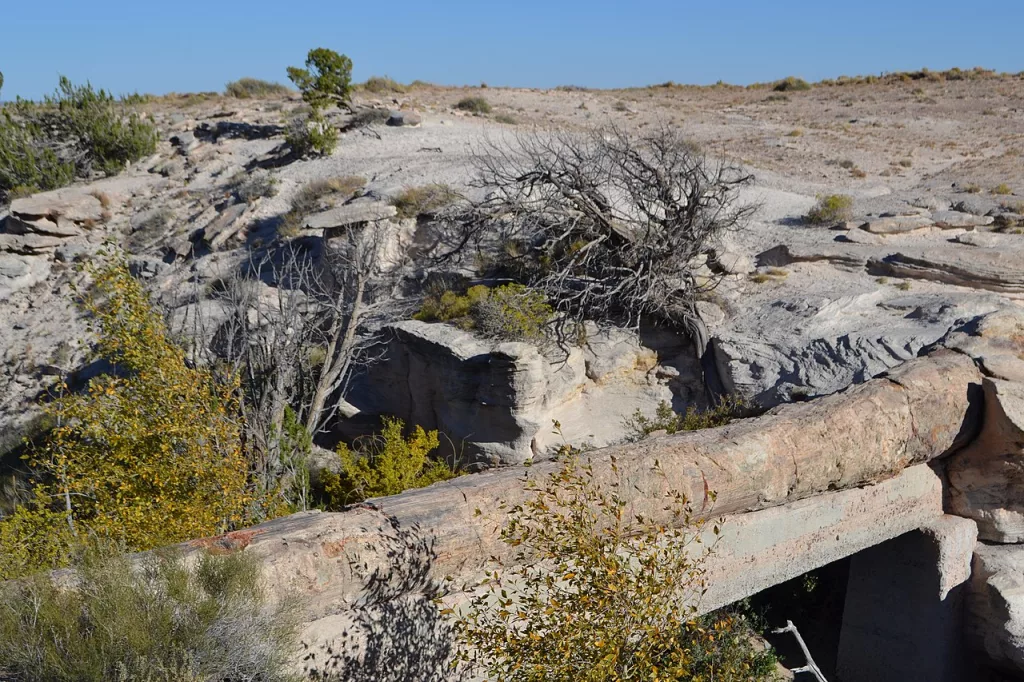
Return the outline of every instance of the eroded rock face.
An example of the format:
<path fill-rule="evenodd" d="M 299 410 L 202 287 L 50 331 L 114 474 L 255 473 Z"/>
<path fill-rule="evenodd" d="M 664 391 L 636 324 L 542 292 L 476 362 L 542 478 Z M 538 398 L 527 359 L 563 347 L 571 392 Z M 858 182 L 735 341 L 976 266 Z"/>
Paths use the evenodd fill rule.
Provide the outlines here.
<path fill-rule="evenodd" d="M 397 415 L 409 423 L 439 429 L 454 441 L 456 453 L 460 451 L 465 461 L 507 465 L 523 463 L 565 441 L 599 446 L 620 440 L 625 433 L 624 421 L 637 409 L 650 414 L 661 400 L 672 401 L 671 383 L 699 377 L 689 365 L 659 373 L 657 353 L 641 345 L 634 335 L 622 331 L 590 333 L 587 347 L 541 352 L 536 346 L 520 343 L 491 343 L 448 325 L 408 321 L 389 326 L 391 336 L 385 360 L 372 368 L 362 389 L 353 391 L 351 401 L 364 413 Z M 553 421 L 561 423 L 561 435 L 554 432 Z"/>
<path fill-rule="evenodd" d="M 999 379 L 985 378 L 983 382 L 984 396 L 984 417 L 981 432 L 975 441 L 951 458 L 947 468 L 950 484 L 950 503 L 954 513 L 977 521 L 981 538 L 988 541 L 1007 543 L 1018 543 L 1024 541 L 1024 385 Z"/>
<path fill-rule="evenodd" d="M 975 549 L 970 586 L 967 601 L 967 620 L 966 635 L 969 643 L 991 665 L 1019 675 L 1024 674 L 1024 545 L 987 545 L 980 542 Z"/>

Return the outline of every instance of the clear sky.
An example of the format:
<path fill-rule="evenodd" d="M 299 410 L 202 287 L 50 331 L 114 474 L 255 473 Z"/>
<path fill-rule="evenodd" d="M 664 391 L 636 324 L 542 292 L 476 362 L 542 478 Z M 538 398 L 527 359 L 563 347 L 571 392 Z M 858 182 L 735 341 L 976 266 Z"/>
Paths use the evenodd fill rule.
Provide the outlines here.
<path fill-rule="evenodd" d="M 330 1 L 268 0 L 8 0 L 0 11 L 0 69 L 7 79 L 1 96 L 37 98 L 55 88 L 58 73 L 120 93 L 221 90 L 226 82 L 245 76 L 286 82 L 285 66 L 301 64 L 310 47 L 329 47 L 353 58 L 355 81 L 383 74 L 404 82 L 418 79 L 446 84 L 480 84 L 539 87 L 571 84 L 595 87 L 637 86 L 666 81 L 705 84 L 721 80 L 742 85 L 796 74 L 809 80 L 899 70 L 980 66 L 1011 72 L 1024 71 L 1024 48 L 1019 37 L 1024 24 L 1024 0 L 632 0 L 520 0 L 512 2 L 449 0 L 334 0 Z"/>

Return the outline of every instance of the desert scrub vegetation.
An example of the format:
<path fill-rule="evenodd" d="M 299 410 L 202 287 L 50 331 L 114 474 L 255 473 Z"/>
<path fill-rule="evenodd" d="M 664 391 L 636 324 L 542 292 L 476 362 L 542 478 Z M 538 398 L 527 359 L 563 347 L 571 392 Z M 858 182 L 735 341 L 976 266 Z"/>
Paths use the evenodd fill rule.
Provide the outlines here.
<path fill-rule="evenodd" d="M 405 423 L 395 418 L 384 418 L 380 434 L 357 439 L 351 448 L 342 442 L 336 449 L 340 462 L 340 473 L 324 470 L 320 476 L 325 509 L 338 510 L 345 506 L 371 498 L 397 494 L 405 490 L 424 487 L 456 476 L 456 472 L 445 462 L 431 457 L 440 445 L 438 430 L 427 431 L 417 425 L 408 437 L 404 436 Z"/>
<path fill-rule="evenodd" d="M 339 131 L 324 115 L 324 110 L 330 106 L 350 108 L 352 87 L 351 82 L 352 61 L 348 57 L 325 48 L 317 48 L 309 51 L 304 67 L 287 67 L 288 77 L 301 92 L 303 99 L 311 108 L 307 116 L 294 118 L 286 135 L 286 141 L 297 157 L 302 158 L 311 154 L 328 155 L 336 148 L 339 138 Z"/>
<path fill-rule="evenodd" d="M 309 114 L 295 117 L 290 123 L 284 139 L 296 157 L 305 158 L 313 155 L 326 156 L 331 154 L 336 149 L 339 139 L 339 133 L 336 127 L 325 117 L 320 109 L 314 108 Z"/>
<path fill-rule="evenodd" d="M 491 113 L 492 108 L 487 99 L 481 96 L 474 96 L 461 99 L 455 106 L 456 109 L 479 115 Z"/>
<path fill-rule="evenodd" d="M 461 198 L 459 193 L 446 184 L 435 183 L 421 186 L 406 188 L 390 199 L 390 203 L 396 208 L 398 217 L 403 219 L 414 218 L 420 215 L 432 213 L 456 203 Z"/>
<path fill-rule="evenodd" d="M 41 444 L 26 457 L 36 474 L 32 498 L 0 521 L 0 579 L 64 565 L 72 548 L 89 538 L 139 551 L 220 533 L 249 522 L 266 500 L 253 490 L 248 479 L 249 464 L 243 451 L 237 377 L 219 377 L 209 369 L 190 366 L 185 351 L 171 340 L 162 318 L 123 262 L 115 262 L 93 272 L 94 286 L 83 294 L 85 309 L 91 314 L 98 339 L 98 356 L 120 371 L 92 379 L 84 393 L 71 393 L 59 384 L 54 399 L 44 404 L 44 412 L 54 425 Z"/>
<path fill-rule="evenodd" d="M 758 682 L 774 678 L 775 653 L 755 646 L 751 624 L 740 614 L 697 615 L 699 599 L 707 584 L 705 563 L 715 544 L 703 540 L 719 536 L 718 522 L 705 520 L 682 494 L 670 491 L 656 506 L 660 508 L 658 519 L 632 513 L 623 494 L 624 484 L 612 459 L 610 483 L 598 484 L 593 468 L 574 451 L 564 459 L 561 468 L 545 478 L 527 480 L 529 500 L 506 511 L 508 521 L 500 536 L 514 554 L 509 566 L 493 565 L 465 608 L 441 610 L 454 621 L 461 645 L 456 660 L 498 682 L 626 682 L 636 680 L 713 680 L 721 682 Z M 715 498 L 708 492 L 705 507 Z"/>
<path fill-rule="evenodd" d="M 646 315 L 692 336 L 703 354 L 707 336 L 696 306 L 697 296 L 714 288 L 716 282 L 697 274 L 692 264 L 713 237 L 723 231 L 742 227 L 755 209 L 736 200 L 737 190 L 752 178 L 740 168 L 710 161 L 693 143 L 668 126 L 635 132 L 613 127 L 582 133 L 565 132 L 553 135 L 520 134 L 513 143 L 500 143 L 478 157 L 475 186 L 486 197 L 444 217 L 438 228 L 452 244 L 499 244 L 504 249 L 499 259 L 480 252 L 488 276 L 511 279 L 542 293 L 557 314 L 556 325 L 581 325 L 586 319 L 634 327 Z"/>
<path fill-rule="evenodd" d="M 293 648 L 296 625 L 285 603 L 273 609 L 266 604 L 257 561 L 242 553 L 223 556 L 202 555 L 193 565 L 175 554 L 151 555 L 137 560 L 93 553 L 78 563 L 74 587 L 60 586 L 47 574 L 0 585 L 0 667 L 5 679 L 56 682 L 207 682 L 226 680 L 292 681 L 283 658 Z"/>
<path fill-rule="evenodd" d="M 653 417 L 647 417 L 639 409 L 625 421 L 629 441 L 638 441 L 656 432 L 664 432 L 670 435 L 680 432 L 701 430 L 727 425 L 736 419 L 748 416 L 751 411 L 750 406 L 741 397 L 727 396 L 721 402 L 707 409 L 701 410 L 694 406 L 688 406 L 684 412 L 680 413 L 675 412 L 667 401 L 660 402 Z"/>
<path fill-rule="evenodd" d="M 555 313 L 543 293 L 520 284 L 510 283 L 493 288 L 483 285 L 469 287 L 463 295 L 448 289 L 439 294 L 427 296 L 418 312 L 413 315 L 414 319 L 430 322 L 446 322 L 468 331 L 473 331 L 483 336 L 500 340 L 543 343 L 547 338 Z"/>
<path fill-rule="evenodd" d="M 394 80 L 387 76 L 373 76 L 359 87 L 364 91 L 375 94 L 400 93 L 408 92 L 410 87 L 402 84 Z"/>
<path fill-rule="evenodd" d="M 812 86 L 806 81 L 802 79 L 791 76 L 775 83 L 772 89 L 777 92 L 806 91 L 812 89 Z"/>
<path fill-rule="evenodd" d="M 517 125 L 519 122 L 517 118 L 511 114 L 502 112 L 495 115 L 494 120 L 495 122 L 507 125 Z"/>
<path fill-rule="evenodd" d="M 804 217 L 806 222 L 813 225 L 819 225 L 832 224 L 852 219 L 853 198 L 847 195 L 837 194 L 819 196 L 817 201 Z"/>
<path fill-rule="evenodd" d="M 62 75 L 55 93 L 38 103 L 22 100 L 4 105 L 0 113 L 0 199 L 17 188 L 29 191 L 54 189 L 68 184 L 78 177 L 87 178 L 96 173 L 112 176 L 129 164 L 155 152 L 157 141 L 157 129 L 132 108 L 124 99 L 118 100 L 104 90 L 94 90 L 91 85 L 76 86 Z"/>
<path fill-rule="evenodd" d="M 225 95 L 239 99 L 266 98 L 286 96 L 291 92 L 287 86 L 279 83 L 249 77 L 245 77 L 229 83 L 225 86 Z"/>
<path fill-rule="evenodd" d="M 245 203 L 251 203 L 260 198 L 269 198 L 275 196 L 278 191 L 278 180 L 266 170 L 259 169 L 251 173 L 240 172 L 230 180 L 228 186 L 238 199 Z"/>
<path fill-rule="evenodd" d="M 994 195 L 1002 196 L 1011 195 L 1013 192 L 1010 186 L 1006 183 L 1002 183 L 992 188 L 991 193 Z"/>

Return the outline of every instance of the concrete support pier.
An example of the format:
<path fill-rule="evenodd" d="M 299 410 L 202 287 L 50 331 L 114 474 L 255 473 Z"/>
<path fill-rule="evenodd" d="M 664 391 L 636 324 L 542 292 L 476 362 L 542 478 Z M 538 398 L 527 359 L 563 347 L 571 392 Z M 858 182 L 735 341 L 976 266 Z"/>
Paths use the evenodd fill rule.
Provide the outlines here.
<path fill-rule="evenodd" d="M 858 553 L 852 557 L 837 662 L 837 676 L 841 682 L 969 682 L 975 678 L 969 668 L 964 640 L 964 597 L 971 571 L 971 561 L 977 537 L 977 526 L 972 520 L 947 515 L 930 522 L 924 527 Z"/>

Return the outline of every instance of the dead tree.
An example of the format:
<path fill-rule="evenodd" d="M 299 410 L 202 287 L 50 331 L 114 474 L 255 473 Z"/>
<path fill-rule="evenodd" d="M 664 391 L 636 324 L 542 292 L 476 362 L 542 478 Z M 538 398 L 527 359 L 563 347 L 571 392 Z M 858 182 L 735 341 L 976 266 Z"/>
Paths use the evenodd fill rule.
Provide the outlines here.
<path fill-rule="evenodd" d="M 667 323 L 687 333 L 708 374 L 708 333 L 696 306 L 699 297 L 713 288 L 719 280 L 699 266 L 722 233 L 742 227 L 756 208 L 737 204 L 737 189 L 753 179 L 738 167 L 713 161 L 671 128 L 663 127 L 649 133 L 633 134 L 614 128 L 583 134 L 535 132 L 517 137 L 512 144 L 493 144 L 480 156 L 476 187 L 485 197 L 451 218 L 444 233 L 446 256 L 474 247 L 483 252 L 498 250 L 500 266 L 525 283 L 544 292 L 566 320 L 578 323 L 585 318 L 636 327 L 645 318 Z"/>

